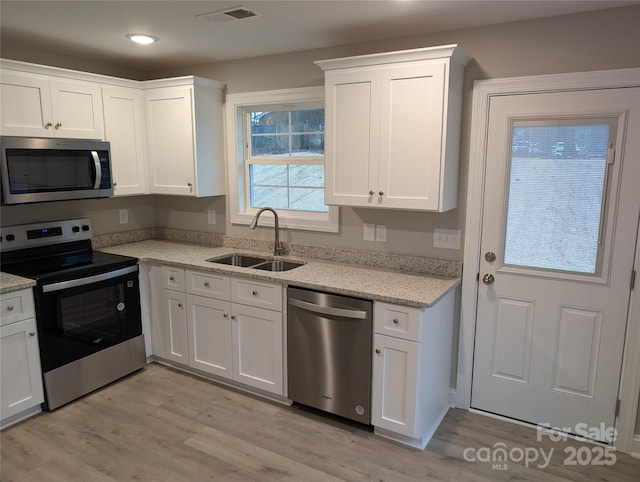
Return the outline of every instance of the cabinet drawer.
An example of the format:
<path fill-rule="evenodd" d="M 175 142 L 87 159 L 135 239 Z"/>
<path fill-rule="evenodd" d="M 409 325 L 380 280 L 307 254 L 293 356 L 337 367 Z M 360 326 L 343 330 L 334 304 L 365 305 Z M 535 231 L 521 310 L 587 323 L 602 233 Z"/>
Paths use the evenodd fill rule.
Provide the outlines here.
<path fill-rule="evenodd" d="M 380 302 L 374 303 L 374 328 L 376 333 L 413 341 L 422 341 L 422 313 L 420 309 Z"/>
<path fill-rule="evenodd" d="M 31 289 L 25 289 L 17 291 L 2 294 L 0 298 L 0 324 L 3 326 L 21 320 L 35 317 L 33 297 L 33 293 Z"/>
<path fill-rule="evenodd" d="M 186 291 L 189 293 L 226 300 L 230 300 L 231 286 L 230 277 L 213 273 L 206 273 L 190 271 L 186 271 Z"/>
<path fill-rule="evenodd" d="M 185 273 L 184 269 L 170 266 L 162 266 L 161 276 L 162 280 L 162 287 L 167 289 L 184 292 L 186 287 L 185 278 Z"/>
<path fill-rule="evenodd" d="M 278 311 L 282 311 L 282 287 L 280 284 L 270 283 L 243 279 L 231 278 L 231 301 L 241 303 L 246 305 Z"/>

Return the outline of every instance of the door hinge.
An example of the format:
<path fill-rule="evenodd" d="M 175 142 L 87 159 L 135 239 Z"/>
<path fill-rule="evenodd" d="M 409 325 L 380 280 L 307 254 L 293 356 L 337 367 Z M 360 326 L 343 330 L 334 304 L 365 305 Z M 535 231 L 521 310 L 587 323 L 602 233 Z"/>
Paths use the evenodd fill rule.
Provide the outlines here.
<path fill-rule="evenodd" d="M 635 286 L 636 272 L 636 270 L 632 270 L 631 274 L 630 287 L 631 290 L 634 290 Z"/>
<path fill-rule="evenodd" d="M 615 159 L 615 151 L 614 144 L 612 141 L 609 145 L 607 152 L 607 164 L 613 164 Z"/>
<path fill-rule="evenodd" d="M 480 278 L 480 273 L 478 272 L 476 276 L 476 282 L 479 282 Z"/>
<path fill-rule="evenodd" d="M 618 417 L 620 412 L 620 399 L 618 399 L 616 400 L 615 413 L 614 417 Z"/>

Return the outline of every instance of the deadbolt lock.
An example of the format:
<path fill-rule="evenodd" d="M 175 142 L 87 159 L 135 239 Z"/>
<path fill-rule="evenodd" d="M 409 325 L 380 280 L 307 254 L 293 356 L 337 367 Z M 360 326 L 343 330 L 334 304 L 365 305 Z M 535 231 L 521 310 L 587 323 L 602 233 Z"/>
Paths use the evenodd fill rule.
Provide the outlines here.
<path fill-rule="evenodd" d="M 485 253 L 485 260 L 488 262 L 494 262 L 496 259 L 496 255 L 494 252 L 488 251 L 490 252 Z"/>

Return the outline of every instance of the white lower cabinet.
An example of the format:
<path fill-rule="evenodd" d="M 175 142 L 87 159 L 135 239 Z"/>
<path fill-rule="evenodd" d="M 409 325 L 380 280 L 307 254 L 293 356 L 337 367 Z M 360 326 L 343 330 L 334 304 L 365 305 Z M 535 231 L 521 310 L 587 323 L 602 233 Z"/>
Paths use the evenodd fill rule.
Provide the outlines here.
<path fill-rule="evenodd" d="M 232 277 L 218 274 L 193 271 L 167 266 L 156 267 L 156 279 L 152 281 L 158 299 L 154 300 L 156 324 L 153 328 L 154 354 L 158 358 L 193 368 L 199 371 L 278 395 L 284 395 L 283 333 L 282 310 L 282 287 L 278 284 Z"/>
<path fill-rule="evenodd" d="M 4 294 L 0 297 L 1 303 L 0 349 L 1 363 L 0 396 L 0 424 L 3 428 L 40 411 L 40 404 L 44 401 L 37 332 L 32 292 L 30 288 Z"/>
<path fill-rule="evenodd" d="M 451 291 L 429 308 L 421 309 L 380 302 L 374 302 L 374 334 L 372 400 L 372 424 L 377 434 L 417 448 L 425 448 L 450 407 L 451 369 L 455 304 L 455 291 Z"/>

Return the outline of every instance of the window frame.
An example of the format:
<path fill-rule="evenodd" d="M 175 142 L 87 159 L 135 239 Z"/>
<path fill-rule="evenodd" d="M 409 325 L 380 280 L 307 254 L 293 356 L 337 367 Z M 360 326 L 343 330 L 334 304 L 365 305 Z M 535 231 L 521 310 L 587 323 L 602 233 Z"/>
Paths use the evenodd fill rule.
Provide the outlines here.
<path fill-rule="evenodd" d="M 231 224 L 249 225 L 259 208 L 252 208 L 248 201 L 248 177 L 250 159 L 246 159 L 245 119 L 244 112 L 249 108 L 273 107 L 277 106 L 285 110 L 291 110 L 291 106 L 297 108 L 309 106 L 309 108 L 324 106 L 324 87 L 311 87 L 233 94 L 226 94 L 227 171 L 230 217 Z M 278 209 L 280 228 L 335 233 L 339 232 L 339 208 L 335 206 L 328 206 L 328 212 L 319 212 Z M 273 218 L 264 218 L 264 225 L 273 225 Z"/>

